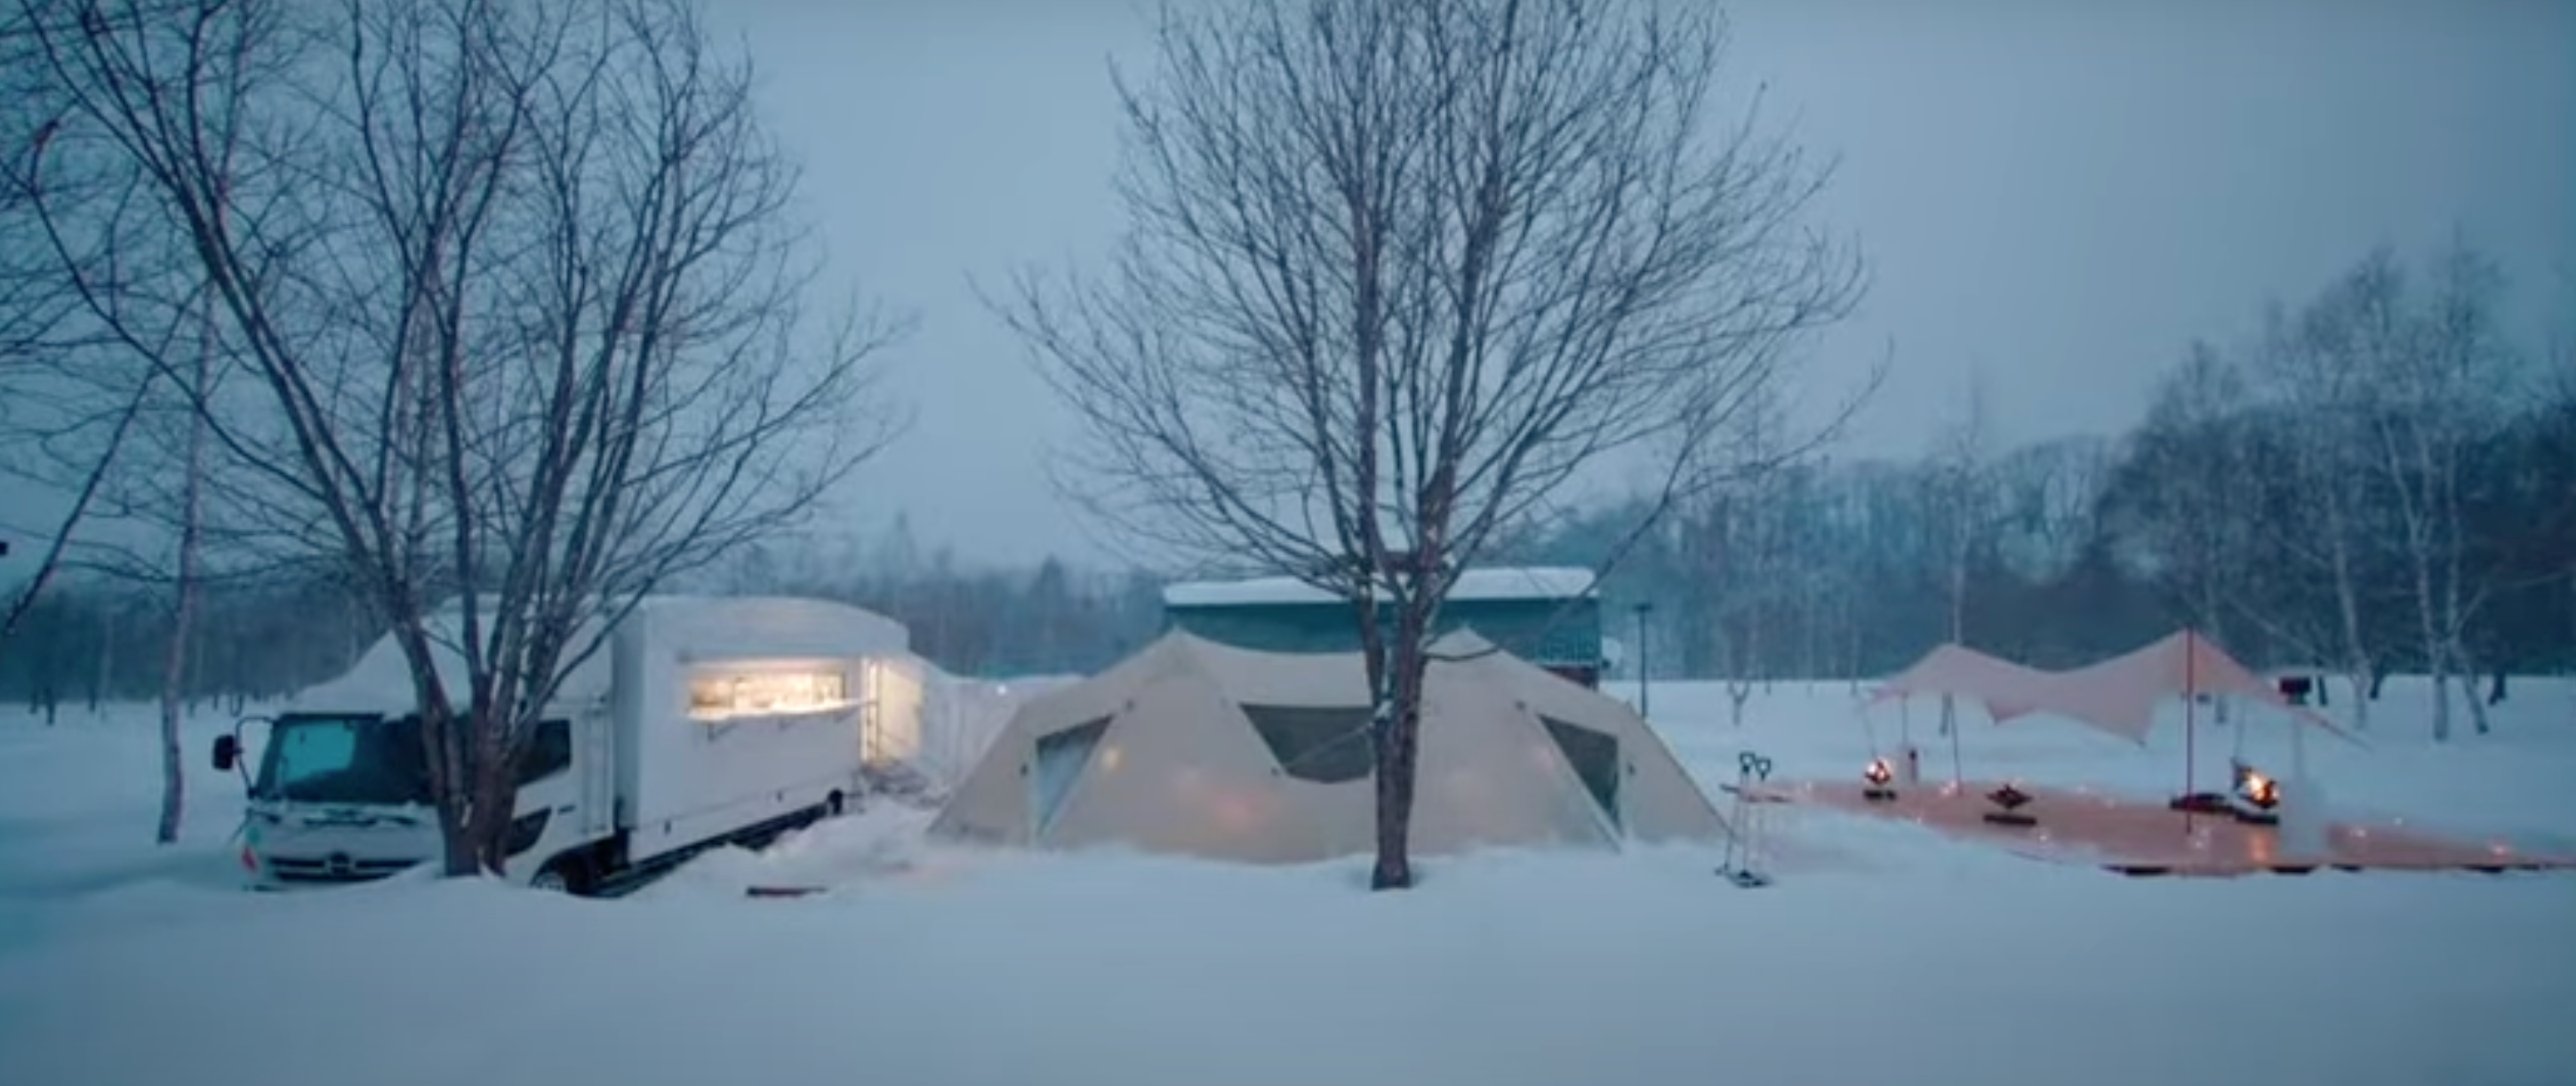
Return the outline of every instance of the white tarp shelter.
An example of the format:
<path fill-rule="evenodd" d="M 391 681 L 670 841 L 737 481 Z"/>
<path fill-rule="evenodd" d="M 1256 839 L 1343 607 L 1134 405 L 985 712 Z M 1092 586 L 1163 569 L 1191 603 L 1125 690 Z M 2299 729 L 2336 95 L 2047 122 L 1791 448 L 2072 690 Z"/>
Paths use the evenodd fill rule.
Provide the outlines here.
<path fill-rule="evenodd" d="M 2153 725 L 2157 706 L 2169 699 L 2195 700 L 2209 695 L 2232 696 L 2279 709 L 2300 721 L 2349 739 L 2327 719 L 2289 703 L 2275 688 L 2206 639 L 2187 629 L 2124 655 L 2068 671 L 2042 671 L 1948 643 L 1937 648 L 1919 662 L 1881 684 L 1870 699 L 1871 703 L 1919 695 L 1951 696 L 1982 703 L 1998 724 L 2041 713 L 2069 718 L 2135 742 L 2143 742 Z"/>
<path fill-rule="evenodd" d="M 933 822 L 934 838 L 1062 849 L 1101 845 L 1246 862 L 1295 863 L 1365 853 L 1374 847 L 1374 804 L 1368 694 L 1360 654 L 1279 654 L 1238 649 L 1177 632 L 1090 680 L 1026 703 Z M 1559 678 L 1464 631 L 1442 640 L 1426 681 L 1411 845 L 1422 855 L 1486 846 L 1553 845 L 1616 847 L 1624 841 L 1722 842 L 1729 829 L 1653 731 L 1622 703 Z"/>
<path fill-rule="evenodd" d="M 2190 708 L 2206 696 L 2234 697 L 2274 708 L 2301 725 L 2314 726 L 2347 741 L 2357 741 L 2322 716 L 2289 703 L 2274 687 L 2195 631 L 2183 630 L 2129 653 L 2069 671 L 2038 670 L 1951 644 L 1942 645 L 1911 667 L 1884 682 L 1870 698 L 1870 704 L 1921 695 L 1946 696 L 1980 703 L 1998 725 L 2031 716 L 2061 716 L 2143 745 L 2154 725 L 2158 706 L 2172 698 L 2186 704 L 2185 792 L 2193 791 L 2195 711 Z"/>

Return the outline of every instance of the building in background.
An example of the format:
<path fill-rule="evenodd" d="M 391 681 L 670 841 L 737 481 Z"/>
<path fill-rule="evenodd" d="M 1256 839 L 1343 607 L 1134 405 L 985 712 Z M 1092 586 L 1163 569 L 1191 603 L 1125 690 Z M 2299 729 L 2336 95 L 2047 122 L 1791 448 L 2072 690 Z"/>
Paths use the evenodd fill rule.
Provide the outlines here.
<path fill-rule="evenodd" d="M 1604 667 L 1604 642 L 1595 575 L 1586 568 L 1474 568 L 1459 575 L 1433 631 L 1434 637 L 1466 628 L 1508 651 L 1587 688 L 1597 687 Z M 1164 588 L 1165 626 L 1221 643 L 1267 652 L 1352 652 L 1361 648 L 1350 609 L 1344 601 L 1291 577 L 1273 577 L 1244 580 L 1177 583 Z"/>

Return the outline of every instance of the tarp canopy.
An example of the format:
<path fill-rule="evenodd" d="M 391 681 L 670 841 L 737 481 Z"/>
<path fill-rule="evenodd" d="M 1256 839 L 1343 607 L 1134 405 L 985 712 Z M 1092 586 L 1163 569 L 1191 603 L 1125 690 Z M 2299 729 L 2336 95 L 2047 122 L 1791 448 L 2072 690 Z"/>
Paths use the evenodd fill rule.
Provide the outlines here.
<path fill-rule="evenodd" d="M 1375 842 L 1369 692 L 1360 655 L 1268 653 L 1235 648 L 1176 631 L 1101 675 L 1026 703 L 946 804 L 929 831 L 935 837 L 1047 848 L 1105 845 L 1247 862 L 1303 862 L 1369 852 Z M 1723 842 L 1726 824 L 1657 736 L 1624 704 L 1557 677 L 1464 631 L 1441 639 L 1424 688 L 1412 838 L 1414 850 L 1428 855 L 1482 846 L 1563 844 L 1613 848 L 1625 840 Z"/>
<path fill-rule="evenodd" d="M 2128 654 L 2068 671 L 2048 671 L 2027 667 L 1948 643 L 1881 685 L 1869 700 L 1876 702 L 1921 695 L 1946 695 L 1981 703 L 1998 724 L 2034 714 L 2065 717 L 2141 743 L 2153 728 L 2157 708 L 2168 699 L 2221 694 L 2264 704 L 2349 741 L 2351 737 L 2322 716 L 2289 703 L 2276 689 L 2204 637 L 2186 629 Z"/>

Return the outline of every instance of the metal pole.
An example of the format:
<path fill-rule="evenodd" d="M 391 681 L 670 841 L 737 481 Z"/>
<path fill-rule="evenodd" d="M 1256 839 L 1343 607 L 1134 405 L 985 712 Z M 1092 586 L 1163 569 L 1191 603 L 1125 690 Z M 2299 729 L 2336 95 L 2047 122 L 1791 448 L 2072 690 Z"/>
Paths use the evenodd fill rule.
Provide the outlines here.
<path fill-rule="evenodd" d="M 2195 829 L 2196 713 L 2197 698 L 2196 677 L 2196 632 L 2185 631 L 2186 664 L 2186 727 L 2185 824 L 2187 836 Z"/>
<path fill-rule="evenodd" d="M 1642 719 L 1648 715 L 1650 704 L 1650 677 L 1647 638 L 1647 615 L 1652 609 L 1651 603 L 1638 603 L 1634 608 L 1638 646 L 1639 714 Z"/>

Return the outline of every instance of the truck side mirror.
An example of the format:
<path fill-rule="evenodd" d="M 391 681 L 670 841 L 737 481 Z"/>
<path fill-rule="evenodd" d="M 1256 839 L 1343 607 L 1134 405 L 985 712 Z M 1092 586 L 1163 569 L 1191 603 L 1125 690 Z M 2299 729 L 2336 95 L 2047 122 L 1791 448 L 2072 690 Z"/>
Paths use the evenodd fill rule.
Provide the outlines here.
<path fill-rule="evenodd" d="M 212 758 L 213 768 L 220 772 L 230 772 L 239 760 L 240 750 L 238 738 L 232 734 L 223 734 L 215 737 L 212 750 Z"/>

